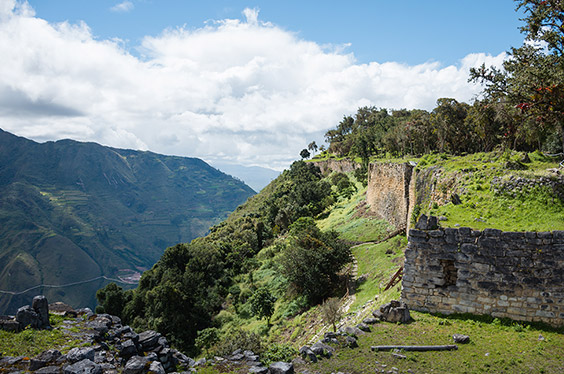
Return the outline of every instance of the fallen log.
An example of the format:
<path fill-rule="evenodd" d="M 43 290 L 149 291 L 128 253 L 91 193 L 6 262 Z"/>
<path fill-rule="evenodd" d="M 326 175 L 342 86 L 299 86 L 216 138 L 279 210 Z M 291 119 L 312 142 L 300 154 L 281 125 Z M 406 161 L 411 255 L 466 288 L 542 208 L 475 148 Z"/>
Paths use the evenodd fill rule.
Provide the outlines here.
<path fill-rule="evenodd" d="M 413 346 L 391 345 L 385 345 L 381 346 L 371 346 L 371 351 L 389 351 L 393 350 L 414 351 L 436 351 L 455 350 L 459 349 L 457 345 L 441 345 L 419 346 Z"/>

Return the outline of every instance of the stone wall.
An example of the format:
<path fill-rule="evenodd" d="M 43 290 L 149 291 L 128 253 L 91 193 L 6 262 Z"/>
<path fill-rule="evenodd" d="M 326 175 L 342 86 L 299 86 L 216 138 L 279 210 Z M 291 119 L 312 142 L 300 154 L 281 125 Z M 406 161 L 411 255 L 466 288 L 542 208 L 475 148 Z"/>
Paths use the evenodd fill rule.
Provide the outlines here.
<path fill-rule="evenodd" d="M 323 174 L 327 174 L 333 171 L 346 173 L 351 172 L 361 167 L 361 165 L 349 159 L 343 159 L 339 160 L 333 159 L 328 159 L 321 161 L 313 161 L 314 165 L 318 166 Z"/>
<path fill-rule="evenodd" d="M 368 175 L 367 202 L 370 206 L 370 210 L 389 222 L 398 228 L 403 228 L 407 227 L 409 220 L 409 212 L 411 211 L 410 200 L 415 194 L 413 187 L 409 188 L 412 182 L 413 166 L 407 163 L 398 164 L 396 163 L 371 163 L 369 167 Z"/>
<path fill-rule="evenodd" d="M 448 314 L 457 313 L 487 314 L 496 317 L 504 317 L 524 321 L 541 321 L 556 326 L 564 326 L 564 231 L 542 232 L 504 232 L 494 229 L 479 231 L 468 228 L 440 228 L 432 230 L 410 229 L 409 234 L 409 243 L 405 253 L 404 275 L 402 285 L 402 300 L 415 310 Z"/>

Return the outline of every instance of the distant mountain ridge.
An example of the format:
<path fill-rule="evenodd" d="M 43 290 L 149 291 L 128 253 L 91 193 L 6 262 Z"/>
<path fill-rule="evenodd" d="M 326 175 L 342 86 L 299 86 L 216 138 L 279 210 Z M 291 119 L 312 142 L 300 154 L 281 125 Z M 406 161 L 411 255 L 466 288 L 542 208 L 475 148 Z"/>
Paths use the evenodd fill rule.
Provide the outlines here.
<path fill-rule="evenodd" d="M 200 159 L 161 155 L 153 153 L 112 148 L 93 143 L 83 143 L 70 140 L 39 143 L 0 130 L 0 290 L 19 291 L 41 284 L 59 285 L 97 278 L 102 276 L 126 278 L 151 267 L 161 256 L 165 248 L 180 242 L 187 242 L 203 234 L 254 193 L 250 187 L 210 166 Z M 81 285 L 67 288 L 46 288 L 34 291 L 76 306 L 94 305 L 94 292 L 103 285 L 104 279 Z M 29 295 L 0 294 L 0 313 L 12 313 Z"/>

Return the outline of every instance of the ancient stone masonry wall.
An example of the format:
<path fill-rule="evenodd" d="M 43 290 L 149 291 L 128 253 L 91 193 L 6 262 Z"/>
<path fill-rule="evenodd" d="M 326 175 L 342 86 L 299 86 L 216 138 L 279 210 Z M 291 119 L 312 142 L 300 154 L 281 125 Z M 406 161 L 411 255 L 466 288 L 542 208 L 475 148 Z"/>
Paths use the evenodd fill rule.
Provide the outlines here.
<path fill-rule="evenodd" d="M 564 326 L 564 231 L 542 232 L 504 232 L 494 229 L 478 231 L 467 228 L 440 228 L 433 230 L 410 229 L 409 242 L 406 250 L 402 291 L 402 299 L 412 309 L 429 312 L 486 314 L 496 317 L 506 317 L 516 320 L 545 322 L 555 326 Z"/>
<path fill-rule="evenodd" d="M 367 201 L 372 211 L 398 228 L 405 228 L 409 219 L 408 214 L 410 210 L 410 185 L 412 181 L 413 170 L 413 166 L 407 163 L 398 164 L 392 163 L 373 163 L 369 165 L 368 178 Z"/>
<path fill-rule="evenodd" d="M 361 165 L 349 159 L 343 159 L 339 160 L 331 159 L 320 161 L 313 161 L 314 165 L 318 166 L 323 174 L 329 173 L 333 171 L 346 173 L 351 172 L 361 167 Z"/>

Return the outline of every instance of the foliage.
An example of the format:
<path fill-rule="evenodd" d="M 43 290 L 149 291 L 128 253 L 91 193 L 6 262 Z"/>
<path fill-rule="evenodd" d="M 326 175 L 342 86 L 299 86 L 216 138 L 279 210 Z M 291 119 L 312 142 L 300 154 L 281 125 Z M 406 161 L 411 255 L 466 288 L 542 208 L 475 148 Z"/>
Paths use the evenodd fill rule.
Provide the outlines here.
<path fill-rule="evenodd" d="M 219 342 L 219 330 L 216 328 L 207 328 L 197 332 L 197 336 L 195 340 L 195 345 L 200 351 L 204 351 L 207 353 L 209 349 Z"/>
<path fill-rule="evenodd" d="M 282 272 L 297 292 L 306 296 L 310 303 L 314 304 L 319 302 L 328 295 L 338 282 L 338 273 L 344 265 L 351 261 L 350 247 L 337 238 L 337 233 L 333 231 L 325 233 L 320 231 L 312 218 L 300 218 L 290 227 L 290 244 L 281 255 L 280 260 L 282 267 Z"/>
<path fill-rule="evenodd" d="M 250 299 L 252 314 L 261 318 L 266 318 L 269 325 L 270 323 L 270 318 L 274 311 L 274 304 L 276 299 L 270 292 L 267 287 L 261 287 L 254 292 Z"/>
<path fill-rule="evenodd" d="M 546 144 L 551 134 L 559 132 L 562 142 L 557 149 L 562 150 L 564 139 L 564 59 L 563 48 L 564 44 L 563 11 L 561 0 L 520 0 L 517 7 L 526 13 L 525 24 L 520 30 L 526 35 L 526 42 L 520 47 L 511 49 L 510 58 L 505 61 L 502 69 L 483 66 L 471 69 L 471 80 L 484 83 L 486 87 L 484 93 L 489 101 L 503 107 L 514 119 L 506 125 L 504 137 L 513 142 L 514 148 L 516 144 L 522 143 L 539 148 Z"/>
<path fill-rule="evenodd" d="M 271 363 L 281 361 L 285 362 L 289 362 L 293 360 L 298 353 L 298 351 L 290 345 L 286 344 L 271 344 L 267 350 L 262 353 L 261 358 L 261 362 L 266 366 L 270 365 Z"/>
<path fill-rule="evenodd" d="M 321 307 L 321 311 L 323 319 L 326 323 L 332 325 L 334 333 L 336 330 L 336 323 L 340 320 L 341 316 L 340 309 L 340 302 L 339 298 L 332 297 L 334 298 L 329 298 L 322 303 Z"/>
<path fill-rule="evenodd" d="M 310 157 L 311 156 L 310 152 L 306 149 L 302 149 L 302 151 L 300 151 L 300 155 L 302 159 L 306 159 Z"/>
<path fill-rule="evenodd" d="M 123 315 L 123 309 L 125 305 L 131 298 L 131 292 L 124 292 L 123 288 L 118 286 L 112 282 L 105 287 L 100 289 L 96 292 L 96 297 L 99 304 L 96 310 L 97 312 L 106 313 L 117 316 L 121 318 Z M 101 306 L 101 310 L 97 309 Z"/>
<path fill-rule="evenodd" d="M 346 173 L 336 173 L 331 176 L 331 181 L 334 186 L 336 186 L 336 192 L 337 196 L 342 197 L 346 199 L 350 198 L 357 190 L 355 185 L 349 178 Z"/>
<path fill-rule="evenodd" d="M 225 334 L 217 345 L 214 353 L 218 356 L 227 356 L 237 349 L 253 351 L 255 354 L 259 354 L 263 352 L 263 347 L 262 340 L 258 334 L 246 331 L 239 328 L 229 330 L 226 334 Z"/>

